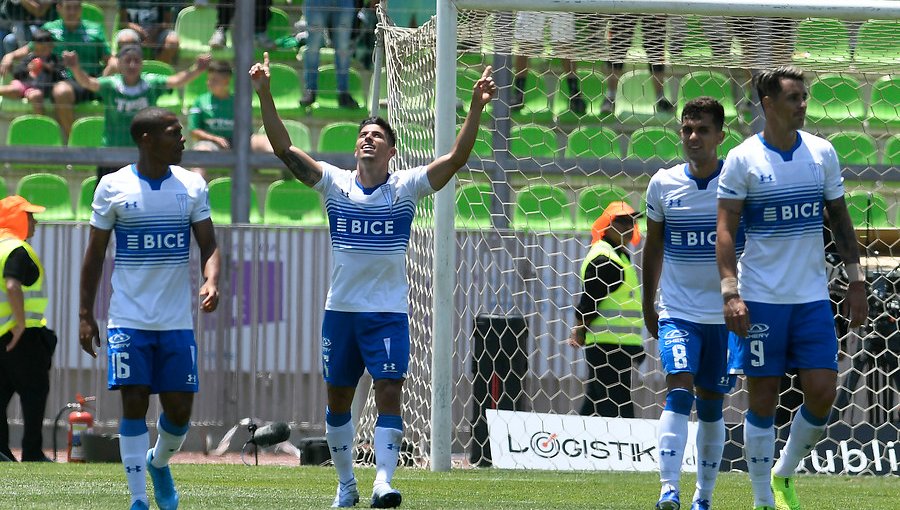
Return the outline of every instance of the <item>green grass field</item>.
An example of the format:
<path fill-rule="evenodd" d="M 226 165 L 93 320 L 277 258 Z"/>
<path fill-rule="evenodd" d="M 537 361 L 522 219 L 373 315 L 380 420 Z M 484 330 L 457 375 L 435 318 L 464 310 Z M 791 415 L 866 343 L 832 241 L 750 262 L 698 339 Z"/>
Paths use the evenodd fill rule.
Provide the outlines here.
<path fill-rule="evenodd" d="M 394 485 L 403 492 L 403 509 L 562 509 L 651 510 L 655 505 L 658 489 L 656 473 L 640 473 L 512 471 L 490 469 L 456 470 L 449 473 L 434 473 L 424 470 L 399 468 Z M 326 508 L 330 505 L 335 486 L 333 468 L 178 464 L 172 470 L 181 493 L 182 509 L 270 509 L 285 510 Z M 0 509 L 126 509 L 128 504 L 127 490 L 120 464 L 24 464 L 0 463 Z M 825 510 L 838 509 L 870 510 L 896 508 L 900 482 L 897 478 L 820 476 L 800 476 L 798 489 L 804 508 Z M 714 503 L 716 510 L 749 510 L 752 506 L 747 474 L 727 473 L 720 476 Z M 374 476 L 374 469 L 357 469 L 362 499 L 360 507 L 368 507 L 368 489 Z M 693 492 L 693 476 L 687 476 L 681 483 L 687 499 Z"/>

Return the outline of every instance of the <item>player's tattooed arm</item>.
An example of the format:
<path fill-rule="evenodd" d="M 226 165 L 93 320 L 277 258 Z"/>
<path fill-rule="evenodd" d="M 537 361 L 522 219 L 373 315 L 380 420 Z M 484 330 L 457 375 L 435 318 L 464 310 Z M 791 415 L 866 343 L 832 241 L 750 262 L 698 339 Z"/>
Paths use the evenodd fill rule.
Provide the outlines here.
<path fill-rule="evenodd" d="M 844 198 L 842 197 L 834 200 L 826 201 L 826 206 L 829 217 L 829 222 L 835 244 L 843 262 L 847 264 L 859 262 L 859 251 L 857 238 Z"/>
<path fill-rule="evenodd" d="M 318 163 L 305 153 L 293 147 L 289 149 L 275 154 L 282 160 L 290 172 L 300 181 L 310 187 L 314 186 L 322 177 L 322 170 Z"/>

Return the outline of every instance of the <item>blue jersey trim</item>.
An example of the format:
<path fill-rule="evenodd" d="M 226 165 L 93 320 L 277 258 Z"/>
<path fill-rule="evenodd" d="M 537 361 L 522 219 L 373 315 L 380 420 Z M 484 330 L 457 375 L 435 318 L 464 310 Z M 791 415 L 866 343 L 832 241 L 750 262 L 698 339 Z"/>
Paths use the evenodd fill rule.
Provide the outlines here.
<path fill-rule="evenodd" d="M 160 190 L 163 182 L 167 179 L 172 176 L 171 168 L 167 168 L 166 174 L 159 178 L 155 179 L 147 177 L 139 172 L 137 168 L 136 164 L 132 164 L 132 171 L 142 180 L 148 183 L 151 189 L 156 191 Z"/>
<path fill-rule="evenodd" d="M 693 181 L 694 181 L 697 186 L 698 190 L 706 190 L 712 180 L 718 177 L 721 173 L 724 164 L 724 160 L 719 159 L 716 171 L 711 175 L 705 178 L 698 178 L 691 173 L 689 163 L 684 163 L 684 172 L 687 177 Z"/>
<path fill-rule="evenodd" d="M 800 146 L 802 142 L 801 136 L 799 130 L 796 133 L 796 140 L 794 146 L 786 151 L 783 151 L 769 144 L 764 138 L 762 133 L 757 134 L 762 144 L 768 149 L 780 155 L 785 162 L 792 161 L 794 153 Z"/>
<path fill-rule="evenodd" d="M 354 184 L 366 195 L 371 195 L 382 186 L 387 183 L 387 179 L 386 181 L 373 187 L 369 188 L 362 186 L 360 182 L 356 179 L 354 179 Z"/>

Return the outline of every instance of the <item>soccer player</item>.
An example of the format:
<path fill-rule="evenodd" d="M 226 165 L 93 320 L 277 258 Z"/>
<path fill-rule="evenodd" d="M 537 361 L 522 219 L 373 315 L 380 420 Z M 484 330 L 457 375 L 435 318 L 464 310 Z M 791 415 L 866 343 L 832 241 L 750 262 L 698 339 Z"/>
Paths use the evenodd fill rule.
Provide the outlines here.
<path fill-rule="evenodd" d="M 181 160 L 185 142 L 177 115 L 160 108 L 146 108 L 133 117 L 130 132 L 139 150 L 139 161 L 101 178 L 95 191 L 90 233 L 81 274 L 79 339 L 83 350 L 95 358 L 100 342 L 93 306 L 109 240 L 115 230 L 115 259 L 107 330 L 108 388 L 121 392 L 123 415 L 120 425 L 120 451 L 134 509 L 147 509 L 146 470 L 151 474 L 157 506 L 164 510 L 177 508 L 179 499 L 167 462 L 183 443 L 188 430 L 194 393 L 198 390 L 196 347 L 194 336 L 189 258 L 191 233 L 197 238 L 203 282 L 199 291 L 200 309 L 210 313 L 217 308 L 220 257 L 210 216 L 206 183 L 200 175 L 175 165 Z M 150 394 L 158 394 L 163 410 L 158 422 L 158 438 L 154 448 L 150 450 L 146 417 Z"/>
<path fill-rule="evenodd" d="M 651 179 L 647 192 L 647 230 L 643 256 L 643 291 L 642 308 L 646 328 L 658 341 L 661 362 L 667 375 L 666 405 L 659 422 L 659 466 L 662 489 L 656 508 L 662 510 L 678 510 L 680 506 L 680 474 L 687 441 L 689 415 L 695 403 L 699 420 L 697 435 L 697 483 L 690 510 L 709 510 L 722 455 L 726 433 L 722 410 L 724 395 L 733 387 L 735 376 L 728 376 L 727 363 L 728 332 L 718 304 L 721 298 L 715 262 L 716 188 L 723 162 L 717 158 L 717 150 L 724 138 L 724 108 L 718 101 L 708 96 L 690 100 L 682 110 L 680 135 L 686 163 L 658 171 Z M 659 312 L 654 308 L 659 285 Z M 739 252 L 743 245 L 741 232 L 736 248 Z"/>
<path fill-rule="evenodd" d="M 270 90 L 268 53 L 262 62 L 254 64 L 249 73 L 259 99 L 265 129 L 275 153 L 299 180 L 322 194 L 330 225 L 334 265 L 322 328 L 323 372 L 327 387 L 326 436 L 339 481 L 333 507 L 352 507 L 359 499 L 353 468 L 354 431 L 350 411 L 357 383 L 365 368 L 372 375 L 378 416 L 374 434 L 376 473 L 371 502 L 373 508 L 393 508 L 401 503 L 401 494 L 390 485 L 397 463 L 403 435 L 402 410 L 402 387 L 407 371 L 409 354 L 408 289 L 405 259 L 416 204 L 420 199 L 441 189 L 467 161 L 475 141 L 481 112 L 497 91 L 488 66 L 475 84 L 469 112 L 451 151 L 425 166 L 389 173 L 389 162 L 396 153 L 394 131 L 384 119 L 372 118 L 362 121 L 355 144 L 356 170 L 348 171 L 315 160 L 293 145 L 275 108 Z"/>
<path fill-rule="evenodd" d="M 828 141 L 801 130 L 806 117 L 807 91 L 801 70 L 786 66 L 760 73 L 754 80 L 766 119 L 764 130 L 729 152 L 719 180 L 716 254 L 720 275 L 725 320 L 731 335 L 730 371 L 747 376 L 749 403 L 744 423 L 744 446 L 756 509 L 799 509 L 793 478 L 796 467 L 822 437 L 836 393 L 838 344 L 829 300 L 822 235 L 824 207 L 828 212 L 834 240 L 850 281 L 844 305 L 851 327 L 861 326 L 867 315 L 864 276 L 860 271 L 856 236 L 843 197 L 844 191 L 836 152 Z M 796 368 L 805 400 L 793 419 L 788 439 L 773 470 L 775 437 L 773 424 L 781 376 Z M 739 260 L 736 255 L 735 231 L 743 218 L 747 243 Z"/>

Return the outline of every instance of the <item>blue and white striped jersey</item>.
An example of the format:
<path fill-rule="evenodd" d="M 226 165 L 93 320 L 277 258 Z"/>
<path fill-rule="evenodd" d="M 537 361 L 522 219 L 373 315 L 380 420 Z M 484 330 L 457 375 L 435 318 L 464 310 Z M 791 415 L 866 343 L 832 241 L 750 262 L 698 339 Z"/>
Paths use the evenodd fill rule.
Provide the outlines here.
<path fill-rule="evenodd" d="M 346 312 L 387 312 L 408 313 L 408 285 L 406 267 L 406 255 L 413 219 L 419 199 L 434 192 L 427 177 L 426 167 L 419 167 L 390 174 L 386 183 L 374 189 L 364 190 L 356 180 L 357 172 L 340 169 L 322 161 L 323 177 L 313 188 L 322 194 L 329 221 L 334 265 L 325 309 Z"/>
<path fill-rule="evenodd" d="M 115 260 L 112 278 L 113 292 L 110 303 L 108 327 L 160 330 L 193 329 L 190 260 L 191 224 L 210 218 L 207 184 L 200 175 L 172 165 L 168 174 L 160 179 L 152 180 L 140 175 L 132 164 L 101 178 L 95 192 L 92 208 L 91 225 L 99 229 L 115 231 Z"/>
<path fill-rule="evenodd" d="M 720 286 L 715 253 L 717 202 L 716 190 L 722 165 L 720 161 L 719 168 L 710 178 L 698 179 L 691 174 L 687 163 L 660 170 L 652 177 L 647 190 L 647 218 L 653 221 L 664 223 L 663 264 L 660 278 L 659 309 L 660 318 L 676 318 L 704 324 L 724 324 Z M 744 248 L 743 228 L 736 237 L 736 249 L 740 252 Z"/>
<path fill-rule="evenodd" d="M 798 304 L 828 299 L 823 234 L 823 202 L 840 198 L 844 193 L 840 167 L 835 150 L 828 141 L 804 131 L 798 131 L 797 142 L 793 148 L 783 152 L 767 144 L 761 134 L 750 137 L 728 154 L 719 182 L 718 198 L 745 200 L 742 215 L 746 232 L 746 246 L 738 264 L 739 290 L 745 300 L 776 304 Z"/>

